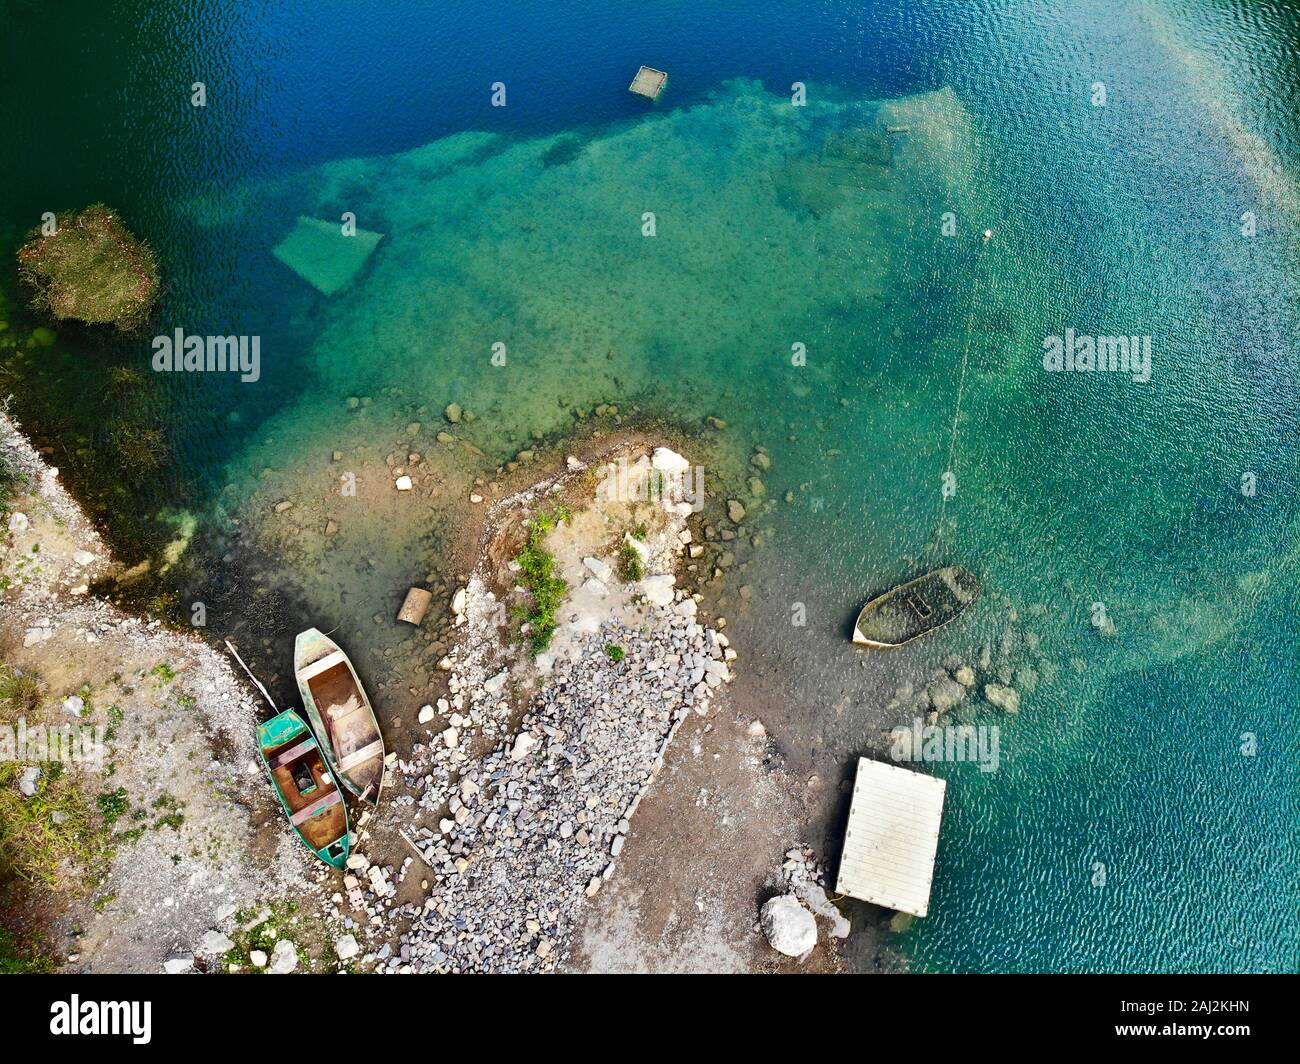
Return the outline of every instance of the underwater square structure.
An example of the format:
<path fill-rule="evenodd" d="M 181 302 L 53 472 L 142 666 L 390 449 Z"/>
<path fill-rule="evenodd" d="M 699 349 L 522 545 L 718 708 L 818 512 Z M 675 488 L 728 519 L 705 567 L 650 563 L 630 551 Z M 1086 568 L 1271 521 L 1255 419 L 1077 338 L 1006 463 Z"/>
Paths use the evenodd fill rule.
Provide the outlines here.
<path fill-rule="evenodd" d="M 653 100 L 657 98 L 666 84 L 668 75 L 664 72 L 647 66 L 641 66 L 629 87 L 629 91 Z"/>
<path fill-rule="evenodd" d="M 357 228 L 354 235 L 344 235 L 340 224 L 299 216 L 293 229 L 272 251 L 273 255 L 324 295 L 331 296 L 346 286 L 361 269 L 385 234 Z"/>

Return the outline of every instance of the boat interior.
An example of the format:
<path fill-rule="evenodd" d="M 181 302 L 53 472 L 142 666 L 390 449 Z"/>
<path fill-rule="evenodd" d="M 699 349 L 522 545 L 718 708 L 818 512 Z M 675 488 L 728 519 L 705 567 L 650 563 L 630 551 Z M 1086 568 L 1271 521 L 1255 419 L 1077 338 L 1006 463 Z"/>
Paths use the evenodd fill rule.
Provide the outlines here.
<path fill-rule="evenodd" d="M 318 674 L 308 677 L 307 682 L 337 760 L 337 768 L 370 800 L 376 800 L 383 773 L 383 745 L 371 711 L 345 659 L 337 662 Z"/>
<path fill-rule="evenodd" d="M 312 849 L 321 850 L 340 840 L 346 833 L 346 811 L 342 796 L 330 775 L 315 741 L 305 733 L 301 733 L 278 747 L 265 751 L 270 770 L 289 810 L 291 823 L 300 831 Z"/>

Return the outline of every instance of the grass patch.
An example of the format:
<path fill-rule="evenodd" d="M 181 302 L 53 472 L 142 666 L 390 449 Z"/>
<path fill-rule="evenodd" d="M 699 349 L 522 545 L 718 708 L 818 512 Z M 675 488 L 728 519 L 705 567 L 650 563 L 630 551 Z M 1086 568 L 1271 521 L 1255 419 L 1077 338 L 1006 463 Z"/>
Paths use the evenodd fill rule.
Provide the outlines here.
<path fill-rule="evenodd" d="M 618 569 L 620 577 L 626 582 L 638 582 L 644 577 L 644 566 L 641 554 L 631 543 L 624 542 L 620 551 Z"/>
<path fill-rule="evenodd" d="M 7 664 L 0 664 L 0 720 L 10 724 L 16 723 L 17 718 L 36 713 L 46 692 L 46 686 L 39 676 L 33 673 L 24 673 Z"/>
<path fill-rule="evenodd" d="M 554 573 L 555 559 L 544 549 L 545 538 L 556 525 L 568 519 L 570 514 L 566 507 L 560 506 L 550 513 L 542 512 L 527 524 L 528 532 L 524 546 L 514 559 L 521 569 L 515 583 L 528 592 L 532 600 L 531 607 L 515 607 L 513 615 L 528 628 L 528 640 L 533 654 L 541 653 L 549 647 L 557 625 L 556 612 L 567 597 L 568 584 Z"/>
<path fill-rule="evenodd" d="M 0 888 L 9 880 L 16 880 L 23 884 L 48 888 L 58 887 L 65 864 L 90 869 L 103 853 L 103 835 L 96 829 L 94 814 L 83 795 L 61 762 L 49 762 L 42 765 L 35 795 L 27 799 L 18 789 L 18 780 L 26 766 L 15 762 L 1 762 L 0 767 Z"/>
<path fill-rule="evenodd" d="M 170 664 L 166 662 L 161 662 L 153 667 L 150 671 L 150 675 L 159 680 L 162 685 L 169 684 L 175 680 L 177 674 Z"/>
<path fill-rule="evenodd" d="M 625 659 L 626 653 L 623 647 L 615 644 L 606 644 L 604 650 L 609 659 L 615 663 L 618 663 Z"/>
<path fill-rule="evenodd" d="M 99 203 L 81 210 L 58 215 L 53 234 L 35 229 L 18 253 L 19 275 L 33 289 L 32 306 L 59 319 L 73 319 L 92 324 L 112 324 L 123 330 L 131 330 L 146 321 L 159 289 L 159 272 L 154 255 L 148 245 L 131 234 L 115 211 Z"/>

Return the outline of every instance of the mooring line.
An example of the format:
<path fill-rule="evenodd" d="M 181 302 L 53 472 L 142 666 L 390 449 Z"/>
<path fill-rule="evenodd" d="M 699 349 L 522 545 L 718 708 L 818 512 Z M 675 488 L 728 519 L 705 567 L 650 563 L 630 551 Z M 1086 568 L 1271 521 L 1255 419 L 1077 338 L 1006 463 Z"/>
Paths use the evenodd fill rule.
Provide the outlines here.
<path fill-rule="evenodd" d="M 968 367 L 970 348 L 973 341 L 972 321 L 978 293 L 978 284 L 987 240 L 982 239 L 980 246 L 976 250 L 976 265 L 974 269 L 966 326 L 966 341 L 963 353 L 956 402 L 950 435 L 950 444 L 945 474 L 951 474 L 955 477 L 955 453 L 960 415 Z M 944 528 L 947 502 L 950 496 L 946 490 L 941 492 L 942 499 L 940 516 L 935 539 L 936 548 L 941 544 Z M 953 494 L 957 491 L 954 485 Z"/>

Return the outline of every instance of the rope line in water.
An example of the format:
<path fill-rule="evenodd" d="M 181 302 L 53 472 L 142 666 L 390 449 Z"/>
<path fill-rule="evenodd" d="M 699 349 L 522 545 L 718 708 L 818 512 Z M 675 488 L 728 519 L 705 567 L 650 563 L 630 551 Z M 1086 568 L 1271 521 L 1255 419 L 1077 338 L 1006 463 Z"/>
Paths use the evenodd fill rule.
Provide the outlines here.
<path fill-rule="evenodd" d="M 986 242 L 982 240 L 977 250 L 966 322 L 966 339 L 962 359 L 955 407 L 950 435 L 950 443 L 945 473 L 952 473 L 955 479 L 955 454 L 965 381 L 967 374 L 971 344 L 973 340 L 972 322 L 979 288 L 980 273 L 985 257 L 984 253 Z M 941 543 L 943 534 L 947 503 L 950 495 L 942 491 L 941 511 L 935 539 L 936 549 Z"/>

